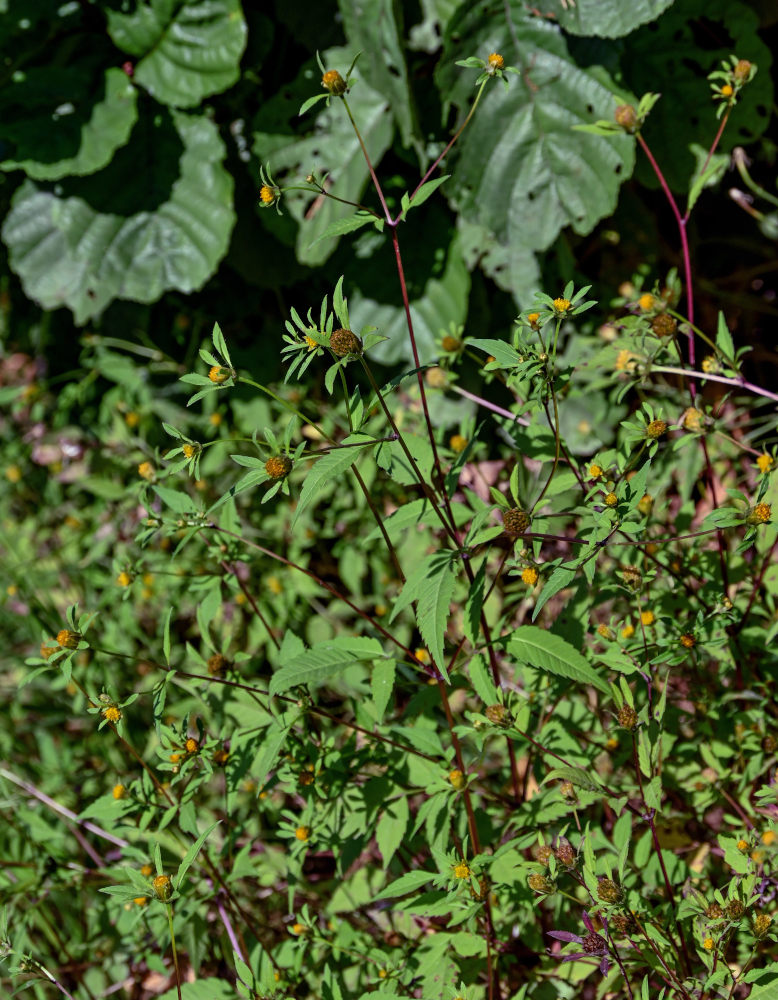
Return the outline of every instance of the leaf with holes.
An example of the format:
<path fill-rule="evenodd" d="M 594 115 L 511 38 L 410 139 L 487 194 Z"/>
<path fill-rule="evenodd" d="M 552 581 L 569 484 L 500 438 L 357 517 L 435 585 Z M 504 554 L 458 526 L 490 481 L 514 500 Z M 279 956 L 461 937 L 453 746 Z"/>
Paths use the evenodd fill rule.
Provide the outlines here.
<path fill-rule="evenodd" d="M 113 10 L 106 11 L 109 34 L 118 48 L 137 59 L 133 79 L 161 103 L 178 108 L 196 107 L 206 97 L 224 91 L 238 80 L 240 62 L 246 43 L 247 31 L 239 0 L 209 0 L 205 3 L 192 0 L 151 0 L 137 4 L 130 13 Z"/>
<path fill-rule="evenodd" d="M 612 116 L 617 88 L 600 67 L 596 72 L 579 67 L 569 54 L 565 37 L 557 25 L 531 15 L 518 0 L 503 5 L 502 0 L 488 0 L 476 6 L 463 5 L 447 29 L 444 57 L 437 75 L 438 86 L 464 114 L 472 100 L 472 76 L 453 64 L 471 51 L 500 51 L 509 65 L 523 67 L 522 75 L 510 78 L 509 88 L 491 87 L 458 145 L 452 185 L 444 188 L 467 221 L 475 222 L 494 233 L 501 243 L 540 251 L 551 245 L 561 230 L 569 225 L 579 234 L 589 233 L 597 222 L 614 211 L 620 185 L 630 175 L 634 161 L 634 141 L 625 135 L 605 137 L 575 131 L 573 126 Z M 510 32 L 505 24 L 506 11 L 512 21 Z"/>

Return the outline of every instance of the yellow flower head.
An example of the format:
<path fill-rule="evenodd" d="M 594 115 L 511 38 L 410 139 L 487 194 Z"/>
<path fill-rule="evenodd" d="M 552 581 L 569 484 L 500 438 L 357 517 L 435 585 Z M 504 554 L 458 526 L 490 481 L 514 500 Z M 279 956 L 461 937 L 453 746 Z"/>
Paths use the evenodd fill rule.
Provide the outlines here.
<path fill-rule="evenodd" d="M 142 896 L 134 897 L 133 901 L 135 905 L 141 907 L 147 905 L 148 901 L 148 897 Z"/>
<path fill-rule="evenodd" d="M 188 754 L 194 754 L 198 752 L 200 748 L 199 742 L 195 738 L 190 737 L 185 740 L 185 749 Z"/>
<path fill-rule="evenodd" d="M 765 474 L 772 470 L 774 463 L 774 459 L 768 453 L 761 453 L 756 460 L 756 463 L 761 473 Z"/>
<path fill-rule="evenodd" d="M 734 92 L 733 87 L 729 84 L 723 84 L 720 89 L 720 94 L 724 97 L 728 98 L 732 96 Z"/>
<path fill-rule="evenodd" d="M 132 577 L 127 571 L 123 571 L 118 574 L 117 579 L 117 584 L 122 587 L 128 587 L 132 582 Z"/>
<path fill-rule="evenodd" d="M 159 899 L 165 900 L 168 899 L 172 892 L 172 881 L 169 875 L 157 875 L 153 881 L 153 888 Z"/>
<path fill-rule="evenodd" d="M 144 864 L 140 871 L 141 875 L 147 878 L 153 874 L 153 869 L 152 865 L 148 864 Z"/>
<path fill-rule="evenodd" d="M 768 846 L 772 845 L 776 839 L 776 833 L 772 830 L 765 830 L 761 835 L 762 843 Z"/>
<path fill-rule="evenodd" d="M 493 71 L 499 69 L 503 69 L 505 65 L 504 57 L 500 53 L 493 52 L 488 57 L 487 61 L 489 68 Z"/>
<path fill-rule="evenodd" d="M 264 184 L 260 187 L 259 195 L 260 199 L 264 205 L 270 205 L 277 199 L 277 189 L 268 185 Z"/>
<path fill-rule="evenodd" d="M 537 329 L 537 327 L 540 316 L 539 312 L 532 312 L 527 315 L 527 321 L 532 329 Z"/>
<path fill-rule="evenodd" d="M 605 495 L 604 500 L 605 505 L 609 507 L 615 507 L 618 502 L 618 498 L 616 494 L 612 492 L 610 492 Z"/>
<path fill-rule="evenodd" d="M 565 314 L 571 309 L 571 301 L 565 298 L 560 297 L 553 300 L 553 304 L 555 311 L 559 314 Z"/>
<path fill-rule="evenodd" d="M 277 481 L 285 479 L 291 471 L 293 466 L 292 460 L 287 455 L 273 456 L 266 461 L 265 466 L 265 470 L 270 479 Z"/>
<path fill-rule="evenodd" d="M 703 942 L 703 947 L 707 950 L 711 951 L 714 947 L 714 940 L 710 937 L 706 937 Z"/>
<path fill-rule="evenodd" d="M 610 641 L 615 638 L 615 634 L 610 627 L 603 623 L 598 626 L 597 631 L 598 635 L 604 639 Z"/>
<path fill-rule="evenodd" d="M 197 453 L 199 449 L 195 444 L 189 443 L 185 443 L 182 448 L 183 455 L 188 459 L 193 458 Z"/>
<path fill-rule="evenodd" d="M 685 633 L 680 636 L 680 644 L 688 649 L 692 649 L 696 643 L 696 639 L 693 633 Z"/>
<path fill-rule="evenodd" d="M 114 800 L 119 800 L 123 799 L 127 796 L 127 792 L 126 787 L 122 784 L 116 784 L 113 788 L 112 792 Z"/>
<path fill-rule="evenodd" d="M 329 70 L 323 74 L 321 84 L 332 96 L 341 96 L 347 91 L 347 83 L 338 71 L 334 70 Z"/>
<path fill-rule="evenodd" d="M 209 380 L 216 385 L 220 385 L 227 381 L 230 376 L 229 370 L 219 365 L 214 365 L 209 369 L 208 376 Z"/>
<path fill-rule="evenodd" d="M 655 440 L 661 437 L 666 433 L 667 425 L 665 421 L 660 419 L 654 419 L 648 423 L 646 430 L 647 438 Z"/>
<path fill-rule="evenodd" d="M 70 630 L 63 629 L 58 632 L 56 639 L 57 643 L 61 648 L 76 649 L 78 646 L 82 636 L 77 632 Z"/>
<path fill-rule="evenodd" d="M 532 567 L 527 567 L 522 572 L 522 582 L 529 586 L 533 586 L 537 583 L 538 577 L 538 572 L 536 568 Z"/>
<path fill-rule="evenodd" d="M 468 440 L 463 435 L 455 434 L 449 439 L 449 445 L 454 452 L 459 454 L 464 451 L 468 444 Z"/>
<path fill-rule="evenodd" d="M 298 936 L 303 935 L 307 932 L 308 928 L 302 923 L 297 922 L 292 925 L 290 932 Z"/>
<path fill-rule="evenodd" d="M 718 361 L 715 355 L 708 355 L 702 360 L 701 365 L 702 371 L 706 373 L 716 373 L 719 369 Z"/>
<path fill-rule="evenodd" d="M 640 617 L 642 625 L 646 626 L 650 626 L 654 624 L 655 620 L 655 616 L 653 611 L 647 610 L 640 613 Z"/>
<path fill-rule="evenodd" d="M 138 465 L 137 470 L 140 477 L 148 481 L 155 479 L 155 470 L 153 464 L 147 460 Z"/>
<path fill-rule="evenodd" d="M 314 351 L 320 346 L 313 337 L 305 334 L 304 340 L 307 347 L 309 351 Z"/>
<path fill-rule="evenodd" d="M 466 784 L 466 777 L 461 770 L 455 769 L 449 773 L 449 780 L 454 789 L 458 791 L 462 790 Z"/>
<path fill-rule="evenodd" d="M 655 304 L 654 296 L 649 293 L 643 293 L 638 300 L 639 308 L 643 311 L 649 311 L 654 308 Z"/>
<path fill-rule="evenodd" d="M 771 505 L 767 503 L 761 502 L 755 505 L 750 511 L 746 519 L 747 524 L 752 525 L 759 525 L 769 522 L 771 515 Z"/>
<path fill-rule="evenodd" d="M 589 477 L 593 479 L 598 479 L 602 476 L 604 471 L 601 466 L 596 464 L 592 464 L 588 470 Z"/>
<path fill-rule="evenodd" d="M 102 710 L 102 715 L 110 723 L 116 724 L 122 719 L 122 712 L 115 706 L 110 706 Z"/>
<path fill-rule="evenodd" d="M 415 659 L 424 664 L 428 664 L 431 662 L 431 658 L 429 654 L 426 649 L 421 647 L 414 650 Z"/>
<path fill-rule="evenodd" d="M 621 634 L 622 638 L 627 639 L 631 638 L 635 632 L 635 628 L 633 624 L 627 623 L 621 630 Z"/>
<path fill-rule="evenodd" d="M 217 427 L 221 425 L 223 418 L 221 414 L 217 412 L 215 412 L 209 415 L 209 421 L 212 426 Z"/>
<path fill-rule="evenodd" d="M 466 879 L 470 877 L 472 871 L 464 859 L 453 866 L 453 874 L 458 879 Z"/>
<path fill-rule="evenodd" d="M 738 840 L 737 845 L 738 850 L 744 853 L 749 850 L 750 844 L 746 839 L 742 838 Z"/>
<path fill-rule="evenodd" d="M 310 837 L 311 831 L 310 827 L 306 826 L 298 826 L 295 831 L 295 838 L 302 842 L 306 842 Z"/>

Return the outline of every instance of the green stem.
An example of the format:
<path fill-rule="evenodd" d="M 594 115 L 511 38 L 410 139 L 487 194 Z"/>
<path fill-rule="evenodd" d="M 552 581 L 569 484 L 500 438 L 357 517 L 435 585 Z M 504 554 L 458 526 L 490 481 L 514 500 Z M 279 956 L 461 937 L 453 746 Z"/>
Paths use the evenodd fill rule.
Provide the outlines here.
<path fill-rule="evenodd" d="M 252 386 L 265 393 L 281 405 L 301 419 L 303 423 L 314 427 L 322 436 L 332 443 L 336 443 L 334 439 L 323 431 L 319 425 L 305 415 L 292 404 L 282 398 L 265 386 L 255 381 L 246 375 L 240 374 L 238 380 Z"/>
<path fill-rule="evenodd" d="M 530 514 L 531 514 L 537 509 L 550 486 L 559 462 L 561 443 L 559 428 L 559 419 L 557 399 L 553 383 L 553 372 L 549 383 L 549 387 L 551 391 L 554 413 L 554 421 L 553 428 L 555 439 L 555 453 L 554 460 L 550 474 L 540 494 L 533 505 Z"/>

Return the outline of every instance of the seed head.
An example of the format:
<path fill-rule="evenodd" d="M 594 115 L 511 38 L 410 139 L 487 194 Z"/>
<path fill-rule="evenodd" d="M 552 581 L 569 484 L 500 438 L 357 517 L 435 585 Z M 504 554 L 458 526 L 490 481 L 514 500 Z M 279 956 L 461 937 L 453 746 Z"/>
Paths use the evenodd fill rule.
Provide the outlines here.
<path fill-rule="evenodd" d="M 187 754 L 195 754 L 200 750 L 200 745 L 198 741 L 192 737 L 188 737 L 185 742 L 185 749 Z"/>
<path fill-rule="evenodd" d="M 642 574 L 640 572 L 635 566 L 626 566 L 622 571 L 622 579 L 625 585 L 636 591 L 641 589 L 643 582 Z"/>
<path fill-rule="evenodd" d="M 597 632 L 599 636 L 608 641 L 612 641 L 615 637 L 615 632 L 608 626 L 602 622 L 597 628 Z"/>
<path fill-rule="evenodd" d="M 152 884 L 157 897 L 162 900 L 168 899 L 172 893 L 172 881 L 169 875 L 162 874 L 155 877 Z"/>
<path fill-rule="evenodd" d="M 701 361 L 701 368 L 704 373 L 714 373 L 719 371 L 719 366 L 718 361 L 715 355 L 708 355 Z"/>
<path fill-rule="evenodd" d="M 771 505 L 767 503 L 761 502 L 751 508 L 745 522 L 750 525 L 758 525 L 768 523 L 771 516 Z"/>
<path fill-rule="evenodd" d="M 219 385 L 224 383 L 229 379 L 231 374 L 230 370 L 221 366 L 215 365 L 210 368 L 208 375 L 209 380 L 213 383 Z"/>
<path fill-rule="evenodd" d="M 649 293 L 643 293 L 638 300 L 638 304 L 640 309 L 645 312 L 652 310 L 655 305 L 655 300 L 653 295 Z"/>
<path fill-rule="evenodd" d="M 604 502 L 606 506 L 611 507 L 615 507 L 618 503 L 618 499 L 617 495 L 613 492 L 608 492 L 604 497 Z"/>
<path fill-rule="evenodd" d="M 460 434 L 455 434 L 450 438 L 449 443 L 450 448 L 457 454 L 462 453 L 468 445 L 468 441 L 467 438 Z"/>
<path fill-rule="evenodd" d="M 329 345 L 333 353 L 339 357 L 345 357 L 351 355 L 361 355 L 362 351 L 362 341 L 351 330 L 340 328 L 332 332 Z"/>
<path fill-rule="evenodd" d="M 270 479 L 277 481 L 285 479 L 291 471 L 293 466 L 292 460 L 287 455 L 273 456 L 266 461 L 265 465 L 265 469 Z"/>
<path fill-rule="evenodd" d="M 677 322 L 675 318 L 666 313 L 660 313 L 651 320 L 651 329 L 654 334 L 661 338 L 668 338 L 674 335 L 677 329 Z"/>
<path fill-rule="evenodd" d="M 526 532 L 530 525 L 530 517 L 525 511 L 519 508 L 512 508 L 503 512 L 503 525 L 505 532 L 509 537 L 514 538 Z"/>
<path fill-rule="evenodd" d="M 77 648 L 82 637 L 80 633 L 74 631 L 63 629 L 58 632 L 56 640 L 60 648 L 76 649 Z"/>
<path fill-rule="evenodd" d="M 700 410 L 695 407 L 689 407 L 683 413 L 680 421 L 683 428 L 688 431 L 694 433 L 698 433 L 704 425 L 704 415 Z"/>
<path fill-rule="evenodd" d="M 617 107 L 614 112 L 614 119 L 617 124 L 626 131 L 632 133 L 638 128 L 638 116 L 634 107 L 628 103 Z"/>
<path fill-rule="evenodd" d="M 764 752 L 771 753 L 775 751 L 778 744 L 778 742 L 773 734 L 766 734 L 761 741 L 761 748 Z M 763 843 L 772 843 L 776 835 L 771 831 L 766 831 L 762 837 Z M 766 840 L 766 839 L 769 835 L 770 840 Z"/>
<path fill-rule="evenodd" d="M 562 781 L 559 787 L 559 790 L 562 797 L 569 801 L 576 801 L 578 797 L 575 787 L 571 781 Z"/>
<path fill-rule="evenodd" d="M 724 911 L 720 904 L 714 901 L 708 907 L 706 911 L 706 915 L 708 919 L 715 920 L 722 919 L 724 916 Z"/>
<path fill-rule="evenodd" d="M 110 706 L 103 709 L 102 714 L 105 719 L 111 723 L 116 724 L 122 719 L 122 712 L 115 706 Z"/>
<path fill-rule="evenodd" d="M 607 943 L 602 936 L 593 931 L 583 937 L 582 945 L 583 951 L 588 954 L 599 954 L 607 947 Z"/>
<path fill-rule="evenodd" d="M 486 707 L 485 714 L 488 720 L 494 725 L 505 727 L 510 724 L 510 720 L 508 711 L 504 705 L 500 704 L 494 704 Z"/>
<path fill-rule="evenodd" d="M 632 913 L 616 912 L 609 917 L 609 928 L 614 931 L 622 935 L 627 935 L 636 930 L 636 923 Z"/>
<path fill-rule="evenodd" d="M 618 722 L 621 727 L 630 731 L 634 731 L 638 727 L 639 721 L 638 715 L 635 709 L 631 706 L 625 704 L 620 709 L 617 715 Z"/>
<path fill-rule="evenodd" d="M 696 639 L 693 633 L 686 632 L 681 635 L 679 641 L 682 646 L 688 649 L 693 649 L 696 643 Z"/>
<path fill-rule="evenodd" d="M 148 481 L 152 481 L 155 477 L 155 470 L 153 464 L 147 460 L 138 465 L 137 470 L 140 477 Z"/>
<path fill-rule="evenodd" d="M 612 880 L 607 878 L 599 878 L 597 890 L 598 897 L 601 901 L 612 904 L 616 904 L 621 902 L 624 896 L 623 888 Z"/>
<path fill-rule="evenodd" d="M 487 58 L 488 67 L 493 72 L 498 69 L 500 70 L 504 68 L 505 64 L 504 58 L 500 53 L 493 52 Z"/>
<path fill-rule="evenodd" d="M 566 298 L 561 297 L 553 299 L 553 304 L 555 312 L 562 315 L 567 313 L 571 307 L 571 302 Z"/>
<path fill-rule="evenodd" d="M 425 377 L 428 385 L 433 388 L 443 388 L 447 383 L 447 376 L 445 370 L 436 365 L 427 370 Z"/>
<path fill-rule="evenodd" d="M 446 335 L 442 339 L 441 345 L 444 351 L 449 352 L 455 352 L 460 350 L 462 346 L 462 341 L 458 338 L 450 335 Z"/>
<path fill-rule="evenodd" d="M 556 846 L 555 855 L 557 860 L 566 867 L 571 868 L 576 865 L 577 857 L 576 853 L 570 842 L 565 838 L 560 838 Z"/>
<path fill-rule="evenodd" d="M 121 800 L 127 797 L 127 791 L 126 787 L 122 784 L 116 784 L 113 788 L 112 792 L 114 800 Z"/>
<path fill-rule="evenodd" d="M 750 61 L 743 59 L 739 59 L 735 66 L 733 73 L 735 80 L 740 83 L 746 82 L 752 70 L 752 65 Z"/>
<path fill-rule="evenodd" d="M 667 425 L 665 421 L 660 419 L 655 419 L 650 421 L 646 428 L 646 434 L 649 439 L 655 440 L 661 437 L 666 433 Z"/>
<path fill-rule="evenodd" d="M 455 769 L 450 772 L 448 777 L 451 785 L 455 790 L 460 791 L 465 787 L 467 782 L 465 774 L 460 770 Z"/>
<path fill-rule="evenodd" d="M 207 667 L 209 675 L 214 676 L 220 676 L 225 670 L 227 666 L 227 659 L 221 654 L 216 653 L 210 657 L 207 662 Z"/>
<path fill-rule="evenodd" d="M 333 96 L 341 96 L 347 91 L 347 83 L 338 71 L 334 70 L 329 70 L 323 73 L 321 82 L 322 86 Z"/>
<path fill-rule="evenodd" d="M 546 876 L 539 873 L 533 873 L 528 878 L 528 886 L 534 891 L 540 894 L 548 894 L 555 891 L 555 886 L 552 880 Z"/>
<path fill-rule="evenodd" d="M 310 838 L 311 832 L 311 828 L 307 826 L 302 825 L 297 827 L 295 831 L 295 837 L 298 841 L 305 842 Z"/>
<path fill-rule="evenodd" d="M 768 453 L 762 453 L 757 457 L 756 463 L 761 473 L 765 474 L 771 471 L 774 465 L 774 459 Z"/>
<path fill-rule="evenodd" d="M 528 567 L 523 570 L 521 575 L 523 583 L 529 586 L 535 586 L 538 580 L 538 572 L 536 568 L 532 567 Z"/>
<path fill-rule="evenodd" d="M 739 900 L 733 899 L 726 905 L 725 912 L 726 916 L 729 920 L 738 921 L 743 915 L 745 909 L 744 904 Z"/>
<path fill-rule="evenodd" d="M 763 938 L 767 933 L 772 923 L 772 918 L 769 914 L 763 913 L 759 913 L 754 917 L 753 924 L 753 932 L 756 938 Z"/>
<path fill-rule="evenodd" d="M 554 854 L 553 849 L 548 845 L 543 844 L 538 847 L 535 852 L 536 859 L 542 864 L 547 865 L 549 860 Z"/>

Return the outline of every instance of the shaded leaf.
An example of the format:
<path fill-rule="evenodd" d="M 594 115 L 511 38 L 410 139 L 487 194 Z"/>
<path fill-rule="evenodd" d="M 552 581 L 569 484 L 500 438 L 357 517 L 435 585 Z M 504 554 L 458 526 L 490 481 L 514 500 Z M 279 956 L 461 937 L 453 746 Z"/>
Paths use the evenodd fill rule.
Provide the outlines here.
<path fill-rule="evenodd" d="M 297 685 L 319 683 L 327 680 L 354 663 L 383 656 L 381 644 L 376 639 L 355 637 L 342 637 L 319 643 L 305 652 L 286 660 L 283 666 L 274 673 L 268 690 L 271 695 L 280 694 Z"/>
<path fill-rule="evenodd" d="M 622 0 L 577 0 L 574 4 L 561 0 L 539 0 L 535 7 L 545 16 L 556 19 L 563 28 L 573 34 L 611 38 L 627 35 L 641 25 L 654 20 L 673 4 L 674 0 L 631 0 L 627 3 Z"/>

